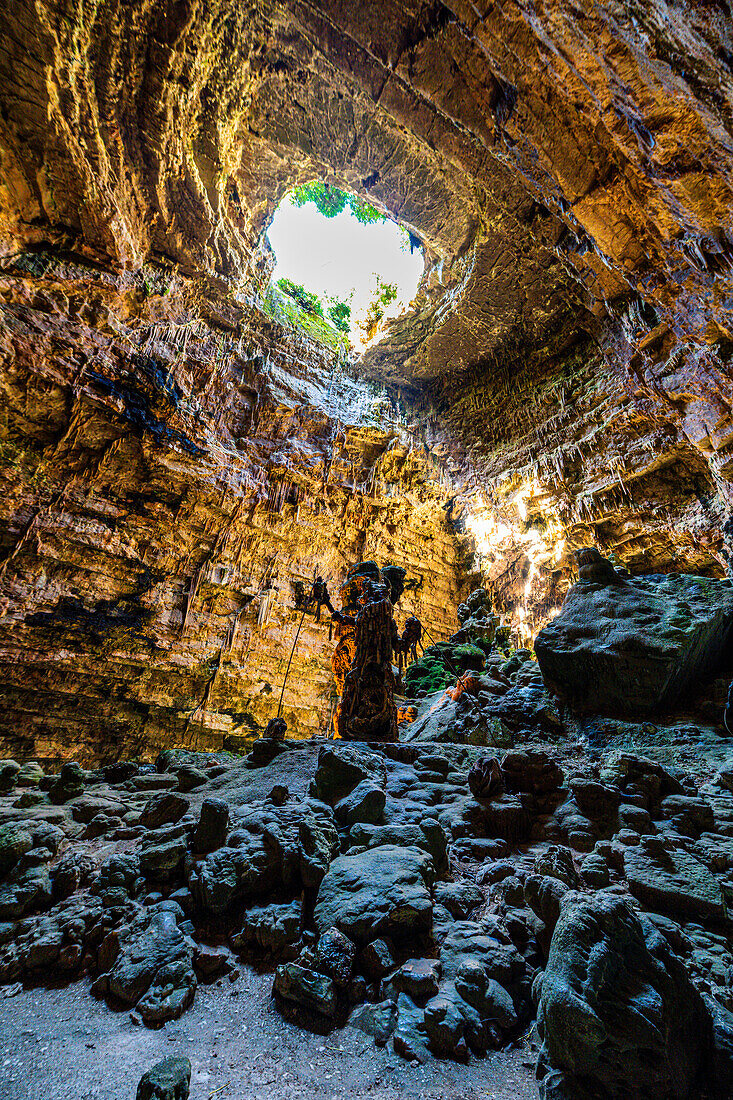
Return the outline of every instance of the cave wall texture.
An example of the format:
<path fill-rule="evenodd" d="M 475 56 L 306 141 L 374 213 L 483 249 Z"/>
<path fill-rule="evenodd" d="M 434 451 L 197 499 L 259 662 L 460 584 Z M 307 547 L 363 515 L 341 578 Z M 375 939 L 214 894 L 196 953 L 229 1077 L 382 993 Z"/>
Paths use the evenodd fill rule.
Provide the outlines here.
<path fill-rule="evenodd" d="M 225 736 L 244 736 L 274 713 L 295 627 L 289 581 L 321 567 L 334 585 L 359 556 L 398 561 L 424 584 L 401 604 L 441 639 L 455 627 L 454 609 L 479 564 L 499 607 L 529 632 L 558 604 L 570 580 L 573 548 L 587 543 L 615 553 L 635 572 L 675 569 L 722 575 L 721 523 L 730 507 L 733 247 L 733 49 L 730 9 L 724 1 L 609 3 L 338 2 L 233 3 L 229 0 L 8 0 L 0 48 L 0 299 L 2 303 L 0 725 L 3 747 L 40 755 L 148 753 L 167 743 L 216 748 Z M 260 304 L 273 262 L 263 232 L 287 189 L 314 177 L 351 188 L 398 219 L 425 244 L 426 272 L 413 308 L 355 365 L 272 321 Z M 289 680 L 284 713 L 300 734 L 324 728 L 330 707 L 327 627 L 309 622 Z"/>

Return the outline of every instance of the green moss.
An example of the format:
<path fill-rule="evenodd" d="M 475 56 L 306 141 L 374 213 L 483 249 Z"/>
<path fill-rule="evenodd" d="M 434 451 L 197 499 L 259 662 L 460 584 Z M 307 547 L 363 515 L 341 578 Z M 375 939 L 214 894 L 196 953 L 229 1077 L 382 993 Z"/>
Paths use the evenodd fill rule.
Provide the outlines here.
<path fill-rule="evenodd" d="M 479 670 L 484 668 L 485 653 L 478 647 L 470 644 L 454 645 L 447 643 L 438 643 L 425 649 L 422 657 L 408 668 L 403 678 L 407 698 L 419 698 L 455 684 L 459 675 L 470 669 Z"/>
<path fill-rule="evenodd" d="M 318 342 L 344 354 L 349 348 L 349 342 L 345 335 L 340 332 L 325 320 L 300 307 L 296 300 L 283 292 L 276 286 L 270 284 L 262 301 L 262 306 L 265 313 L 279 323 L 286 327 L 298 330 Z"/>

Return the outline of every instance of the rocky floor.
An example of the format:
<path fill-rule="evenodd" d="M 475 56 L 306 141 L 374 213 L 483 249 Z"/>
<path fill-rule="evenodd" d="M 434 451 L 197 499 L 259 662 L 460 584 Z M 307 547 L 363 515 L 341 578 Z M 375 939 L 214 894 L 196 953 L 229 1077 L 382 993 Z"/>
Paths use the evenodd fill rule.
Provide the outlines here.
<path fill-rule="evenodd" d="M 426 697 L 400 745 L 359 745 L 325 741 L 256 743 L 250 757 L 166 751 L 154 765 L 120 762 L 86 772 L 71 762 L 50 776 L 37 764 L 0 763 L 0 1025 L 4 1039 L 3 1098 L 131 1097 L 142 1072 L 168 1052 L 191 1059 L 193 1096 L 301 1097 L 376 1096 L 578 1098 L 621 1095 L 642 1078 L 645 1097 L 730 1096 L 733 1010 L 733 777 L 727 740 L 689 715 L 663 724 L 594 718 L 570 720 L 549 708 L 533 662 L 521 662 L 503 695 L 501 723 L 476 720 L 470 697 L 447 698 Z M 503 747 L 450 741 L 490 740 L 494 729 Z M 512 730 L 512 716 L 523 715 L 521 736 Z"/>
<path fill-rule="evenodd" d="M 112 1012 L 89 995 L 88 982 L 78 981 L 62 988 L 33 988 L 0 1002 L 1 1055 L 2 1100 L 118 1100 L 133 1098 L 142 1071 L 159 1059 L 177 1053 L 192 1061 L 191 1100 L 202 1100 L 215 1093 L 225 1100 L 327 1100 L 340 1096 L 434 1100 L 459 1096 L 464 1100 L 523 1100 L 537 1096 L 532 1054 L 523 1046 L 507 1052 L 496 1052 L 467 1066 L 432 1059 L 427 1065 L 411 1065 L 388 1049 L 377 1049 L 369 1037 L 349 1027 L 325 1037 L 309 1033 L 285 1021 L 271 1003 L 272 974 L 258 975 L 251 967 L 244 967 L 233 984 L 226 980 L 201 988 L 186 1016 L 154 1032 L 133 1024 L 126 1012 Z"/>

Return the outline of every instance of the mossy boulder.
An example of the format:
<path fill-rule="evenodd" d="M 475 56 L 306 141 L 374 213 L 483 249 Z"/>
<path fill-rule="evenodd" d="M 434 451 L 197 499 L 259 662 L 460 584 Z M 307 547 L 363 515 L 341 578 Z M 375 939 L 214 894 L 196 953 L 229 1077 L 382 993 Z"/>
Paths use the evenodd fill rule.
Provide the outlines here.
<path fill-rule="evenodd" d="M 408 668 L 403 678 L 405 693 L 409 698 L 419 698 L 455 684 L 458 676 L 469 669 L 482 670 L 484 666 L 485 653 L 483 649 L 470 643 L 438 643 L 425 649 L 422 657 Z"/>

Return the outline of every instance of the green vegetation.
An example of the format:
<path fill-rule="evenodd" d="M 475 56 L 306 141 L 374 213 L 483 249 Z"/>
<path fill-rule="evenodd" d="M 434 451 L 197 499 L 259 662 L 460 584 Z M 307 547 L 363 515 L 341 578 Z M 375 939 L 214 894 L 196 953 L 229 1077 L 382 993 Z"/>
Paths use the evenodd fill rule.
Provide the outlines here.
<path fill-rule="evenodd" d="M 450 686 L 455 686 L 458 676 L 470 669 L 479 671 L 484 668 L 485 655 L 482 650 L 472 644 L 454 644 L 448 642 L 432 644 L 425 650 L 421 658 L 410 665 L 403 678 L 407 698 L 419 698 Z"/>
<path fill-rule="evenodd" d="M 360 331 L 364 339 L 365 343 L 369 343 L 375 336 L 380 326 L 387 308 L 397 297 L 398 290 L 397 284 L 384 281 L 381 277 L 375 273 L 377 283 L 375 292 L 364 319 L 359 326 Z"/>
<path fill-rule="evenodd" d="M 286 278 L 281 278 L 278 282 L 278 287 L 286 294 L 295 300 L 301 309 L 315 317 L 324 318 L 323 308 L 319 298 L 315 293 L 307 290 L 300 284 L 295 284 L 290 280 Z"/>
<path fill-rule="evenodd" d="M 278 289 L 293 300 L 303 312 L 313 317 L 325 321 L 323 306 L 317 295 L 299 284 L 295 284 L 287 278 L 281 278 L 277 284 Z M 328 297 L 328 303 L 327 316 L 334 328 L 348 337 L 350 333 L 351 309 L 350 301 L 341 300 L 335 297 Z"/>
<path fill-rule="evenodd" d="M 364 199 L 325 183 L 314 181 L 295 188 L 291 195 L 291 199 L 296 206 L 302 206 L 309 202 L 314 203 L 321 214 L 327 218 L 333 218 L 346 209 L 362 224 L 369 224 L 386 221 L 386 216 Z"/>
<path fill-rule="evenodd" d="M 328 316 L 335 328 L 349 336 L 351 329 L 351 307 L 350 300 L 346 301 L 335 298 L 328 298 L 329 304 L 327 312 Z"/>
<path fill-rule="evenodd" d="M 270 284 L 266 291 L 262 300 L 262 307 L 265 313 L 279 323 L 287 327 L 297 329 L 319 342 L 342 354 L 348 352 L 350 346 L 348 338 L 343 332 L 339 331 L 323 318 L 322 312 L 318 315 L 302 307 L 296 299 L 282 290 L 279 285 Z"/>

